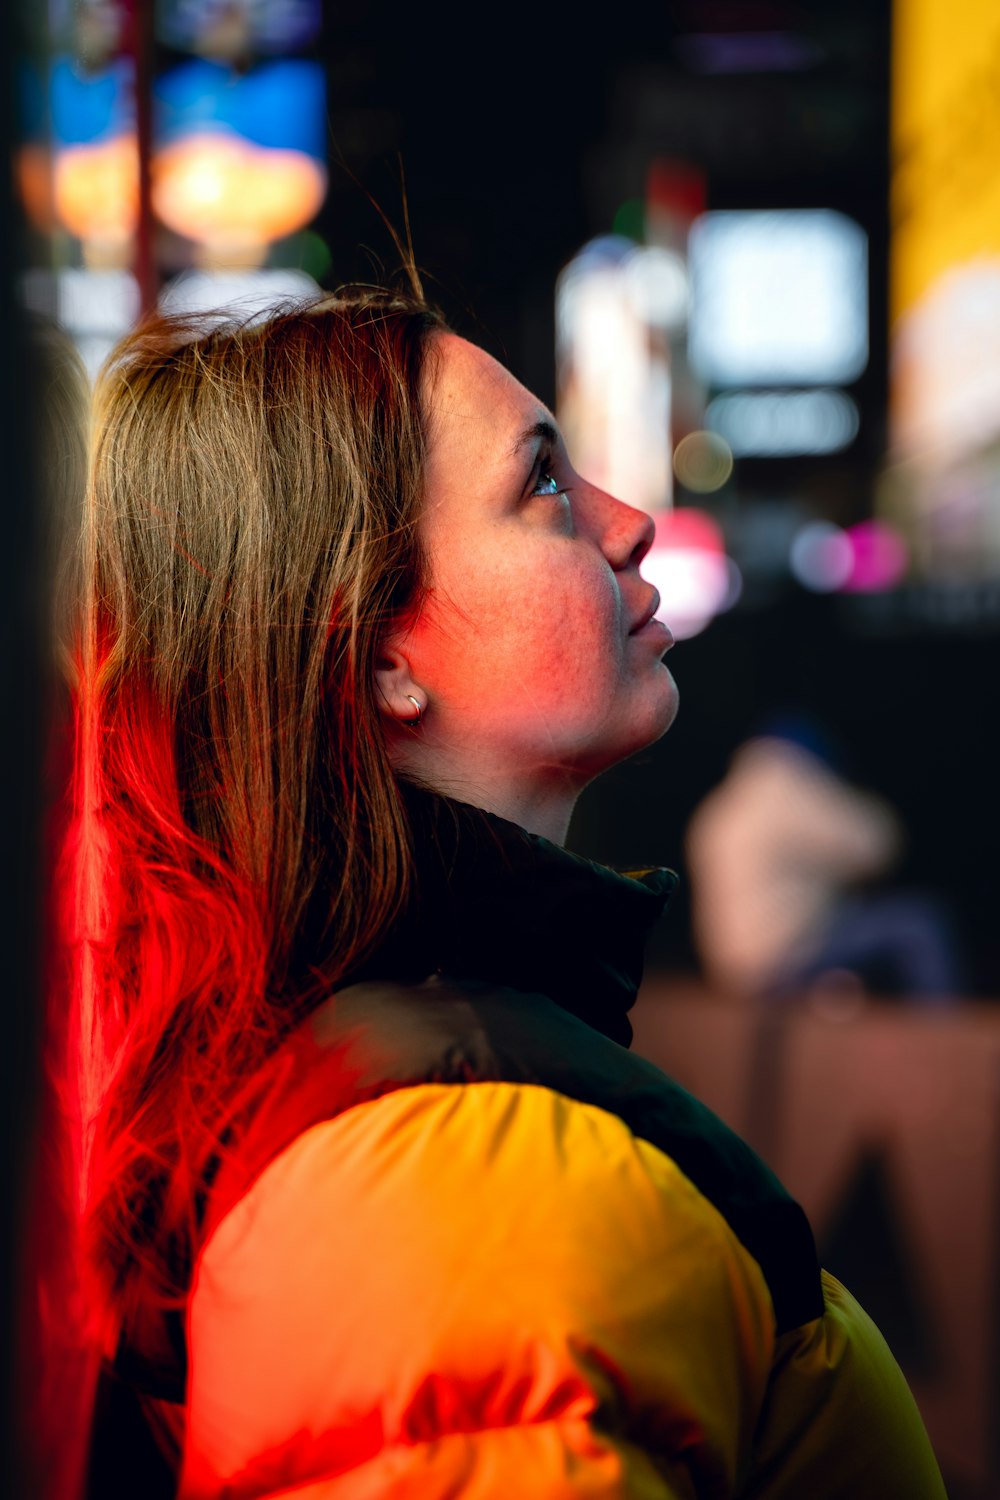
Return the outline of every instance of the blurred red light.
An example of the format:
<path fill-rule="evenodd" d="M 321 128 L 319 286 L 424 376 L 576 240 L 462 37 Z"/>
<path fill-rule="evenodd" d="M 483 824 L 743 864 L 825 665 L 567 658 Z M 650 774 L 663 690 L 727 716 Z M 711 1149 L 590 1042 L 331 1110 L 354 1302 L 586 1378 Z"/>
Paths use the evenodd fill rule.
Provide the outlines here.
<path fill-rule="evenodd" d="M 658 548 L 694 550 L 723 555 L 725 551 L 723 535 L 717 522 L 706 512 L 693 507 L 677 507 L 656 516 L 656 536 L 654 546 Z"/>

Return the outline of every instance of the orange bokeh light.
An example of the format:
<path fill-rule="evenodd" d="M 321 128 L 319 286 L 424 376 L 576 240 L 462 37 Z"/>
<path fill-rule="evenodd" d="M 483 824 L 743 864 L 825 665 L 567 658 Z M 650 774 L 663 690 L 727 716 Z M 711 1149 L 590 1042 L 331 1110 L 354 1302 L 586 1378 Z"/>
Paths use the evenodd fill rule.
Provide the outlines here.
<path fill-rule="evenodd" d="M 301 151 L 262 148 L 243 138 L 206 133 L 188 136 L 158 152 L 153 163 L 152 201 L 156 214 L 169 228 L 203 244 L 260 245 L 287 235 L 309 223 L 322 204 L 326 189 L 326 170 L 317 159 Z"/>
<path fill-rule="evenodd" d="M 63 226 L 83 241 L 120 240 L 134 234 L 138 219 L 139 185 L 139 164 L 137 143 L 133 134 L 117 136 L 100 144 L 81 144 L 62 147 L 56 153 L 54 162 L 53 191 L 56 213 Z"/>
<path fill-rule="evenodd" d="M 29 142 L 20 147 L 15 156 L 15 175 L 20 196 L 30 222 L 38 229 L 47 234 L 54 232 L 57 227 L 56 209 L 53 199 L 53 171 L 52 154 L 48 146 L 39 143 Z"/>

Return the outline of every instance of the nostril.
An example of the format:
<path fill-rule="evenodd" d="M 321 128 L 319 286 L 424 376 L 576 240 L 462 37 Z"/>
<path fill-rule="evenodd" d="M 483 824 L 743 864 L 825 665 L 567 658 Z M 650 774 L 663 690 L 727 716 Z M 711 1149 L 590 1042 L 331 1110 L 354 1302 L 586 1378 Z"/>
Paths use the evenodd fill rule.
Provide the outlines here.
<path fill-rule="evenodd" d="M 650 550 L 655 538 L 655 523 L 648 513 L 597 490 L 597 495 L 605 507 L 600 519 L 603 536 L 602 548 L 606 557 L 616 571 L 638 566 Z"/>
<path fill-rule="evenodd" d="M 630 564 L 638 567 L 651 549 L 655 538 L 655 524 L 652 517 L 642 512 L 636 512 L 642 519 L 641 533 L 635 544 L 629 559 Z"/>

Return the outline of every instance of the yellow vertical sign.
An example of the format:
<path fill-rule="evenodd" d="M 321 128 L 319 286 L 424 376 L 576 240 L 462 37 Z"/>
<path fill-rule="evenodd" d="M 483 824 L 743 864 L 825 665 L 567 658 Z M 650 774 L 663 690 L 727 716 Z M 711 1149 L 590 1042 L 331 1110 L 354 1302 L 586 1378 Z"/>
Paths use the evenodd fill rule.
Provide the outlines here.
<path fill-rule="evenodd" d="M 941 466 L 981 450 L 1000 436 L 1000 3 L 996 0 L 895 0 L 893 24 L 890 302 L 892 373 L 890 426 L 893 455 Z"/>
<path fill-rule="evenodd" d="M 947 270 L 984 255 L 1000 255 L 1000 3 L 988 0 L 895 0 L 893 27 L 892 106 L 892 224 L 891 303 L 893 320 L 915 306 Z"/>

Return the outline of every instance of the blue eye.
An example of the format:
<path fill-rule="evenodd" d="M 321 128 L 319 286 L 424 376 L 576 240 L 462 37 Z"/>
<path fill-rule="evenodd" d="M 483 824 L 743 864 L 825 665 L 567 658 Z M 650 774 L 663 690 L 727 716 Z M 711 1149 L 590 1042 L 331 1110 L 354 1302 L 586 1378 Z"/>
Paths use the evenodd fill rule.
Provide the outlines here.
<path fill-rule="evenodd" d="M 557 481 L 554 476 L 546 470 L 542 469 L 532 491 L 532 495 L 557 495 L 561 492 Z"/>

